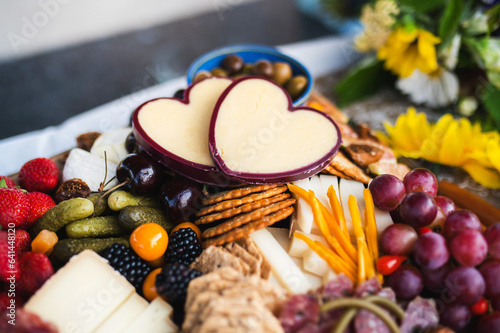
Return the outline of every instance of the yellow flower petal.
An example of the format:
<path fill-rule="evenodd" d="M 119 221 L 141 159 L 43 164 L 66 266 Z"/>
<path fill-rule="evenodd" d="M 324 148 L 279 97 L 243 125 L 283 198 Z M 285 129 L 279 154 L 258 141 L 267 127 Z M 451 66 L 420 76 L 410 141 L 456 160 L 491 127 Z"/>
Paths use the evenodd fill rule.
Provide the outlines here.
<path fill-rule="evenodd" d="M 500 138 L 493 138 L 488 141 L 488 142 L 486 146 L 486 153 L 488 157 L 494 168 L 498 170 L 500 173 Z"/>
<path fill-rule="evenodd" d="M 439 159 L 441 163 L 453 166 L 459 166 L 463 152 L 465 145 L 464 141 L 461 138 L 460 128 L 458 122 L 452 122 L 448 127 L 443 137 L 440 149 L 439 155 Z"/>
<path fill-rule="evenodd" d="M 484 186 L 489 188 L 496 189 L 500 189 L 500 173 L 496 170 L 486 168 L 479 164 L 475 162 L 467 162 L 461 167 L 468 172 L 475 181 Z"/>

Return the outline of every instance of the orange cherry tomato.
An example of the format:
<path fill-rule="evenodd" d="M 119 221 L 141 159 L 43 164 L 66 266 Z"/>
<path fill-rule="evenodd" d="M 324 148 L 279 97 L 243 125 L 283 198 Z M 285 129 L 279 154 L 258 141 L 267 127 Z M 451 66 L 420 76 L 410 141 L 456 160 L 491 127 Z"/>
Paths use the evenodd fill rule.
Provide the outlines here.
<path fill-rule="evenodd" d="M 133 250 L 142 258 L 147 261 L 153 261 L 159 259 L 166 251 L 168 244 L 168 235 L 164 228 L 155 223 L 146 223 L 136 228 L 132 233 L 130 237 L 130 244 Z"/>
<path fill-rule="evenodd" d="M 158 295 L 157 290 L 155 285 L 156 277 L 160 272 L 161 272 L 162 268 L 157 268 L 149 273 L 143 283 L 143 293 L 145 298 L 149 301 L 151 301 L 155 299 Z"/>
<path fill-rule="evenodd" d="M 409 258 L 405 256 L 387 255 L 379 258 L 377 262 L 377 271 L 383 275 L 389 275 L 393 273 L 400 267 L 402 263 L 408 259 Z"/>
<path fill-rule="evenodd" d="M 175 226 L 172 230 L 170 234 L 171 236 L 172 234 L 172 233 L 180 229 L 185 228 L 190 228 L 196 232 L 197 236 L 201 243 L 201 231 L 198 226 L 193 223 L 189 222 L 184 222 Z"/>
<path fill-rule="evenodd" d="M 470 307 L 472 314 L 477 315 L 481 315 L 487 312 L 488 310 L 489 305 L 487 300 L 485 298 L 481 298 L 478 302 Z"/>

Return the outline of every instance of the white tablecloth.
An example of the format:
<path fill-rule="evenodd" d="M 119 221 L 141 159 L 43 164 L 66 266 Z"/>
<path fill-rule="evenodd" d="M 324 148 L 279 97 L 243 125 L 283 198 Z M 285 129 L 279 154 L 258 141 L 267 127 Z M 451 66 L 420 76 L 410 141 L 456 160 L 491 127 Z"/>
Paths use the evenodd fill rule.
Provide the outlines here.
<path fill-rule="evenodd" d="M 50 157 L 75 146 L 75 139 L 79 134 L 91 131 L 105 132 L 111 129 L 126 126 L 129 122 L 131 112 L 138 106 L 148 100 L 159 97 L 172 96 L 177 89 L 185 88 L 186 84 L 185 77 L 179 77 L 121 98 L 98 107 L 71 118 L 59 125 L 5 139 L 0 141 L 0 175 L 7 175 L 18 172 L 21 166 L 31 159 L 38 157 Z M 302 62 L 310 71 L 313 77 L 324 75 L 344 68 L 358 58 L 352 47 L 351 40 L 346 38 L 332 37 L 327 37 L 314 40 L 280 46 L 280 50 Z"/>

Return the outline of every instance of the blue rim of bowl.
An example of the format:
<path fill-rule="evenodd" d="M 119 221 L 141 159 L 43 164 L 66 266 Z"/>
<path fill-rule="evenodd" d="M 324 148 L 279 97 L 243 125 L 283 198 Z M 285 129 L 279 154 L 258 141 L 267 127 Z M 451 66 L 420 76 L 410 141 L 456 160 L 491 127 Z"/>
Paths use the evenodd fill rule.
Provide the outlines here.
<path fill-rule="evenodd" d="M 277 48 L 270 46 L 255 44 L 231 44 L 233 45 L 224 46 L 207 52 L 202 55 L 193 62 L 188 69 L 186 76 L 188 85 L 192 83 L 195 75 L 203 64 L 212 58 L 227 54 L 242 52 L 255 52 L 277 56 L 299 68 L 305 75 L 308 81 L 307 87 L 303 94 L 293 102 L 293 106 L 299 106 L 304 104 L 311 93 L 313 88 L 313 80 L 311 75 L 307 68 L 298 61 L 291 57 L 280 52 Z"/>

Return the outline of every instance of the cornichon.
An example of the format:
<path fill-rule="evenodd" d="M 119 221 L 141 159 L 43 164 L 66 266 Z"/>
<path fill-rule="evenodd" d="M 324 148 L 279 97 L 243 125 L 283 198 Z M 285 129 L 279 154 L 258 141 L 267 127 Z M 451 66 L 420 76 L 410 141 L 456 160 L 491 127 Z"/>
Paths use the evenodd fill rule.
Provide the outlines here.
<path fill-rule="evenodd" d="M 86 218 L 93 214 L 94 210 L 94 205 L 90 200 L 83 198 L 74 198 L 61 202 L 49 210 L 37 220 L 30 230 L 31 236 L 33 240 L 41 230 L 45 229 L 51 231 L 56 232 L 67 224 L 79 220 Z"/>
<path fill-rule="evenodd" d="M 115 216 L 105 216 L 93 217 L 84 219 L 77 221 L 71 223 L 66 225 L 66 233 L 69 238 L 80 238 L 103 237 L 107 237 L 118 236 L 126 234 L 126 231 L 121 228 L 118 222 L 118 216 L 114 215 Z"/>
<path fill-rule="evenodd" d="M 106 215 L 113 212 L 108 206 L 106 198 L 101 198 L 103 199 L 99 200 L 103 195 L 103 193 L 92 193 L 86 198 L 93 202 L 94 206 L 94 211 L 93 215 L 95 216 L 99 216 Z"/>
<path fill-rule="evenodd" d="M 138 205 L 146 207 L 151 207 L 160 208 L 160 203 L 156 198 L 145 196 L 138 196 L 126 191 L 120 190 L 112 193 L 108 198 L 108 205 L 111 209 L 115 211 L 119 211 L 124 208 L 128 206 Z"/>
<path fill-rule="evenodd" d="M 127 206 L 120 211 L 119 218 L 119 224 L 125 231 L 132 232 L 136 228 L 141 225 L 149 222 L 153 222 L 158 224 L 164 228 L 169 234 L 175 225 L 168 220 L 164 212 L 160 209 L 151 207 L 137 206 Z"/>
<path fill-rule="evenodd" d="M 115 243 L 123 244 L 129 247 L 129 242 L 124 238 L 87 238 L 83 239 L 66 239 L 58 241 L 56 244 L 51 255 L 59 262 L 64 263 L 68 261 L 72 256 L 77 254 L 87 249 L 93 250 L 98 253 Z"/>

